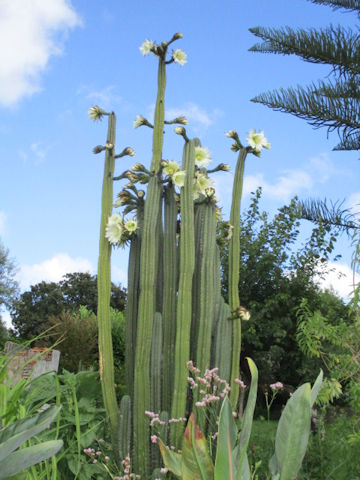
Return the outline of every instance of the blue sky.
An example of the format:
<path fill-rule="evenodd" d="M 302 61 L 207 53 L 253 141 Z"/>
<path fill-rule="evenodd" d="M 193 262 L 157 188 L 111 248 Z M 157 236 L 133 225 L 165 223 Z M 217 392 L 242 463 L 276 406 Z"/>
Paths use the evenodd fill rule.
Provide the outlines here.
<path fill-rule="evenodd" d="M 133 121 L 137 114 L 151 116 L 156 94 L 156 60 L 154 56 L 143 57 L 138 48 L 146 37 L 155 41 L 169 40 L 175 32 L 182 32 L 185 37 L 176 44 L 188 54 L 188 62 L 183 68 L 175 64 L 169 65 L 166 98 L 168 118 L 180 112 L 189 118 L 188 136 L 200 136 L 203 145 L 211 150 L 214 164 L 222 162 L 235 166 L 236 155 L 230 151 L 230 142 L 223 133 L 235 128 L 244 142 L 249 129 L 262 129 L 273 147 L 258 159 L 253 156 L 247 161 L 244 206 L 251 190 L 263 186 L 263 207 L 274 212 L 296 194 L 301 198 L 314 197 L 345 201 L 349 207 L 360 202 L 360 181 L 358 152 L 333 152 L 332 148 L 338 141 L 336 133 L 327 138 L 326 130 L 314 130 L 303 121 L 250 102 L 250 98 L 267 89 L 306 83 L 326 75 L 329 71 L 327 67 L 309 64 L 296 58 L 250 53 L 247 49 L 257 41 L 247 29 L 257 25 L 269 26 L 318 27 L 331 23 L 355 26 L 357 18 L 354 14 L 336 12 L 304 0 L 227 0 L 223 2 L 196 0 L 171 1 L 105 0 L 101 2 L 93 0 L 3 0 L 0 5 L 0 139 L 0 237 L 19 267 L 18 277 L 22 290 L 42 280 L 58 281 L 68 271 L 96 271 L 103 158 L 92 154 L 92 147 L 105 141 L 106 121 L 94 123 L 88 118 L 87 109 L 95 104 L 117 113 L 117 151 L 128 145 L 135 149 L 137 157 L 121 159 L 115 170 L 120 173 L 137 161 L 148 165 L 151 158 L 151 131 L 145 128 L 133 129 Z M 182 139 L 174 135 L 171 127 L 166 130 L 163 158 L 181 160 Z M 127 251 L 119 251 L 113 256 L 113 281 L 126 283 Z M 232 175 L 226 173 L 217 176 L 217 190 L 225 212 L 228 211 Z M 339 244 L 337 253 L 344 254 L 339 269 L 348 272 L 351 255 L 350 243 L 344 238 Z M 333 286 L 344 295 L 350 281 L 332 277 Z"/>

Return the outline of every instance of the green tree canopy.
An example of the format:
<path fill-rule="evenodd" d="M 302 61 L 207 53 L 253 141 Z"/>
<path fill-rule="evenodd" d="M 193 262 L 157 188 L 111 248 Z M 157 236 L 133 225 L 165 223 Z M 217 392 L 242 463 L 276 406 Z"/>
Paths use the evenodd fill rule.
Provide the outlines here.
<path fill-rule="evenodd" d="M 285 88 L 260 94 L 251 100 L 265 105 L 273 109 L 292 114 L 307 121 L 314 127 L 327 127 L 329 131 L 338 130 L 341 141 L 334 149 L 339 150 L 360 150 L 360 36 L 358 30 L 354 30 L 340 26 L 331 26 L 321 29 L 294 29 L 287 27 L 277 29 L 273 28 L 256 27 L 249 29 L 252 33 L 263 40 L 249 49 L 254 52 L 271 53 L 287 55 L 296 55 L 307 62 L 328 65 L 332 68 L 325 80 L 321 80 L 304 87 L 300 86 Z M 309 0 L 316 4 L 360 13 L 360 0 Z"/>
<path fill-rule="evenodd" d="M 299 348 L 296 336 L 297 328 L 297 310 L 305 297 L 312 312 L 319 309 L 331 322 L 348 314 L 348 310 L 343 301 L 330 292 L 322 293 L 317 282 L 318 275 L 324 275 L 327 270 L 327 260 L 332 260 L 337 234 L 330 225 L 324 226 L 320 225 L 314 226 L 307 239 L 302 235 L 301 212 L 295 199 L 280 209 L 273 218 L 260 208 L 261 188 L 253 196 L 249 207 L 241 216 L 241 249 L 239 293 L 241 305 L 247 308 L 251 314 L 251 320 L 243 323 L 243 338 L 242 359 L 248 356 L 255 360 L 261 374 L 261 382 L 265 384 L 280 380 L 285 383 L 295 385 L 316 375 L 320 364 L 316 362 L 309 362 Z M 222 249 L 223 283 L 223 294 L 227 297 L 227 246 Z"/>
<path fill-rule="evenodd" d="M 21 294 L 20 298 L 13 303 L 11 310 L 11 318 L 17 334 L 24 339 L 29 339 L 33 338 L 45 330 L 50 327 L 49 321 L 49 317 L 60 317 L 60 314 L 66 311 L 72 313 L 77 312 L 82 305 L 88 310 L 97 313 L 97 277 L 83 272 L 74 273 L 66 274 L 60 282 L 41 282 L 33 286 L 27 291 Z M 121 311 L 125 309 L 126 292 L 122 287 L 112 284 L 111 295 L 111 307 Z"/>
<path fill-rule="evenodd" d="M 0 239 L 0 312 L 3 307 L 10 308 L 12 303 L 16 297 L 18 293 L 18 284 L 15 279 L 16 269 L 14 261 L 9 257 L 9 252 L 4 246 Z"/>

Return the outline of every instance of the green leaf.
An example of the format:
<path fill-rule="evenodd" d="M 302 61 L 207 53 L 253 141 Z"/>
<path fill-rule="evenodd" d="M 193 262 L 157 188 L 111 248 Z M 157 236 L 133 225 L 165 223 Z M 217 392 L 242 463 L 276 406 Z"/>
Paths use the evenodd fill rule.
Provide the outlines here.
<path fill-rule="evenodd" d="M 256 365 L 250 358 L 247 358 L 248 363 L 251 374 L 251 383 L 247 402 L 243 418 L 239 444 L 236 450 L 236 465 L 238 474 L 237 479 L 242 480 L 244 477 L 244 467 L 246 467 L 247 460 L 246 453 L 251 433 L 253 417 L 257 398 L 258 378 L 258 371 Z"/>
<path fill-rule="evenodd" d="M 275 441 L 275 452 L 280 471 L 280 480 L 291 480 L 295 478 L 299 470 L 306 451 L 310 430 L 310 418 L 311 414 L 310 403 L 311 391 L 310 384 L 306 383 L 297 389 L 293 395 L 288 401 L 279 421 Z"/>
<path fill-rule="evenodd" d="M 226 396 L 223 402 L 220 413 L 219 425 L 216 456 L 215 467 L 215 480 L 230 479 L 236 479 L 236 468 L 233 457 L 233 451 L 235 444 L 237 432 L 236 426 L 232 414 L 232 410 L 230 402 Z"/>
<path fill-rule="evenodd" d="M 3 480 L 22 471 L 27 468 L 40 462 L 54 455 L 62 448 L 63 444 L 62 440 L 53 440 L 35 445 L 31 447 L 24 448 L 12 453 L 0 462 L 0 480 Z"/>
<path fill-rule="evenodd" d="M 197 424 L 195 423 L 194 414 L 192 413 L 190 417 L 184 434 L 182 446 L 182 463 L 181 461 L 182 477 L 183 480 L 213 480 L 213 466 L 210 457 L 208 453 L 206 440 Z"/>
<path fill-rule="evenodd" d="M 320 372 L 312 388 L 311 393 L 310 407 L 312 408 L 316 400 L 318 394 L 321 388 L 323 381 L 323 372 L 321 369 Z"/>
<path fill-rule="evenodd" d="M 165 446 L 161 440 L 162 439 L 158 439 L 158 443 L 162 457 L 164 463 L 166 468 L 167 468 L 175 475 L 179 477 L 181 477 L 181 455 L 178 453 L 172 451 L 167 447 Z"/>
<path fill-rule="evenodd" d="M 34 416 L 20 420 L 7 427 L 0 430 L 0 461 L 7 457 L 12 452 L 18 448 L 22 444 L 29 439 L 45 429 L 56 417 L 62 407 L 54 406 Z"/>

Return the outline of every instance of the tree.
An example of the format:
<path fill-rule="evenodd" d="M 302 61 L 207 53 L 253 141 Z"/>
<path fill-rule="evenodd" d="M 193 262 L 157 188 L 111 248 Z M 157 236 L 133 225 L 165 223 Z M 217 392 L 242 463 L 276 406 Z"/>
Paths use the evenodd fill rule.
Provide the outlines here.
<path fill-rule="evenodd" d="M 252 101 L 266 105 L 273 109 L 292 114 L 307 121 L 314 127 L 327 127 L 328 131 L 337 130 L 341 140 L 334 150 L 360 150 L 360 59 L 359 55 L 360 43 L 360 37 L 358 31 L 340 26 L 332 26 L 322 29 L 299 29 L 295 30 L 289 27 L 277 29 L 271 28 L 255 27 L 250 29 L 253 34 L 261 38 L 264 42 L 253 45 L 249 51 L 265 53 L 274 53 L 286 55 L 296 55 L 308 62 L 328 65 L 332 68 L 330 74 L 325 81 L 321 80 L 305 87 L 284 88 L 274 91 L 263 93 L 253 98 Z M 356 12 L 360 15 L 360 0 L 309 0 L 313 3 Z"/>
<path fill-rule="evenodd" d="M 297 319 L 296 312 L 305 297 L 311 309 L 320 311 L 334 321 L 340 316 L 344 317 L 349 313 L 343 302 L 330 292 L 325 293 L 321 292 L 315 280 L 317 276 L 326 273 L 326 266 L 334 247 L 337 235 L 330 226 L 315 226 L 307 240 L 300 246 L 301 214 L 295 197 L 288 205 L 281 208 L 273 218 L 260 209 L 261 188 L 253 196 L 249 208 L 241 216 L 241 248 L 239 293 L 241 305 L 250 310 L 251 316 L 250 322 L 243 322 L 243 337 L 242 360 L 246 357 L 252 357 L 260 369 L 262 384 L 271 383 L 278 380 L 295 386 L 305 379 L 310 381 L 318 372 L 319 364 L 307 362 L 305 357 L 298 345 L 296 334 L 297 330 Z M 223 286 L 223 295 L 227 297 L 227 245 L 222 248 Z"/>
<path fill-rule="evenodd" d="M 18 284 L 15 279 L 16 269 L 14 261 L 9 257 L 9 252 L 0 241 L 0 311 L 3 307 L 10 308 L 12 303 L 16 297 L 18 293 Z"/>
<path fill-rule="evenodd" d="M 38 335 L 50 327 L 49 317 L 59 317 L 61 313 L 66 311 L 72 313 L 78 312 L 81 306 L 85 307 L 96 314 L 97 298 L 97 278 L 87 273 L 83 273 L 79 272 L 75 273 L 66 274 L 60 282 L 42 282 L 30 287 L 30 290 L 23 293 L 18 300 L 13 303 L 11 310 L 12 321 L 19 336 L 24 339 L 31 339 Z M 116 309 L 121 311 L 125 309 L 126 291 L 119 286 L 112 284 L 111 295 L 111 306 Z"/>

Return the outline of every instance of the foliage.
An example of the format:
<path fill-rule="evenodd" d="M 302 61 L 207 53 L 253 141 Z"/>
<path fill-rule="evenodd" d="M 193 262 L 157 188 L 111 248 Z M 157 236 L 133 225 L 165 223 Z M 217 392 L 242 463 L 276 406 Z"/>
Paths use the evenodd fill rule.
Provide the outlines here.
<path fill-rule="evenodd" d="M 38 414 L 30 417 L 26 417 L 0 429 L 0 479 L 3 480 L 20 472 L 31 466 L 44 460 L 56 454 L 62 447 L 64 443 L 60 440 L 51 440 L 46 442 L 42 442 L 19 449 L 23 444 L 46 429 L 59 413 L 60 407 L 53 406 Z"/>
<path fill-rule="evenodd" d="M 250 51 L 266 53 L 274 53 L 286 55 L 295 55 L 308 62 L 328 65 L 331 69 L 325 81 L 314 82 L 306 87 L 298 86 L 294 88 L 282 88 L 278 90 L 261 94 L 251 100 L 263 104 L 275 109 L 306 119 L 314 127 L 327 126 L 328 131 L 337 130 L 342 141 L 334 148 L 340 150 L 356 150 L 360 149 L 359 124 L 359 98 L 360 66 L 358 57 L 359 41 L 358 33 L 349 28 L 332 25 L 326 28 L 294 29 L 288 27 L 277 29 L 260 27 L 250 28 L 252 33 L 264 41 L 253 46 Z M 359 3 L 352 0 L 309 0 L 316 3 L 359 13 L 360 9 Z"/>
<path fill-rule="evenodd" d="M 73 373 L 92 367 L 98 368 L 98 360 L 99 356 L 98 347 L 98 328 L 96 315 L 85 307 L 80 307 L 78 312 L 71 313 L 67 311 L 62 312 L 59 316 L 50 317 L 49 323 L 52 327 L 47 336 L 46 343 L 51 344 L 59 342 L 57 347 L 61 353 L 60 357 L 59 370 L 65 369 Z M 119 384 L 119 388 L 123 393 L 123 387 L 125 383 L 124 372 L 125 350 L 125 319 L 123 313 L 112 308 L 110 310 L 112 330 L 113 346 L 115 357 L 115 367 L 117 384 Z"/>
<path fill-rule="evenodd" d="M 194 413 L 190 417 L 184 435 L 181 453 L 176 453 L 164 445 L 163 441 L 159 439 L 159 445 L 165 465 L 175 476 L 184 479 L 224 480 L 229 479 L 250 480 L 250 471 L 247 452 L 252 426 L 252 419 L 256 400 L 257 384 L 257 370 L 254 363 L 249 358 L 249 366 L 252 373 L 252 381 L 247 404 L 241 424 L 240 433 L 234 421 L 230 402 L 225 398 L 221 407 L 216 445 L 215 465 L 213 465 L 206 439 L 194 419 Z M 273 480 L 290 480 L 296 477 L 304 457 L 309 436 L 311 409 L 322 382 L 322 374 L 320 374 L 311 391 L 310 384 L 305 384 L 297 389 L 287 403 L 278 424 L 275 440 L 275 452 L 270 461 L 269 466 Z"/>
<path fill-rule="evenodd" d="M 29 291 L 22 293 L 19 299 L 14 302 L 11 309 L 11 315 L 13 324 L 18 335 L 23 339 L 31 339 L 48 328 L 50 324 L 49 317 L 58 317 L 63 313 L 67 311 L 71 313 L 78 312 L 79 308 L 83 306 L 96 313 L 97 309 L 97 278 L 88 273 L 74 273 L 66 274 L 61 281 L 57 283 L 51 282 L 41 282 L 35 285 L 31 286 Z M 116 309 L 123 310 L 125 305 L 126 294 L 125 290 L 120 287 L 112 284 L 111 295 L 111 306 Z"/>
<path fill-rule="evenodd" d="M 15 263 L 9 256 L 9 252 L 4 246 L 0 239 L 0 312 L 3 306 L 4 307 L 10 308 L 18 293 L 19 288 L 17 283 L 15 279 L 16 269 Z"/>
<path fill-rule="evenodd" d="M 241 304 L 251 312 L 251 321 L 243 323 L 243 337 L 242 358 L 249 356 L 255 360 L 259 368 L 261 384 L 268 384 L 280 377 L 285 384 L 296 385 L 305 378 L 312 379 L 321 366 L 307 361 L 297 345 L 296 334 L 297 317 L 296 312 L 303 298 L 307 298 L 309 305 L 335 320 L 339 315 L 345 316 L 349 313 L 342 301 L 330 293 L 322 293 L 315 282 L 316 275 L 322 273 L 334 247 L 337 235 L 330 227 L 313 228 L 304 244 L 300 244 L 300 213 L 295 199 L 280 209 L 273 218 L 261 208 L 261 188 L 253 194 L 249 208 L 242 214 L 240 236 L 240 273 L 239 292 Z M 227 295 L 228 257 L 228 249 L 225 243 L 222 249 L 222 288 L 225 299 Z"/>

